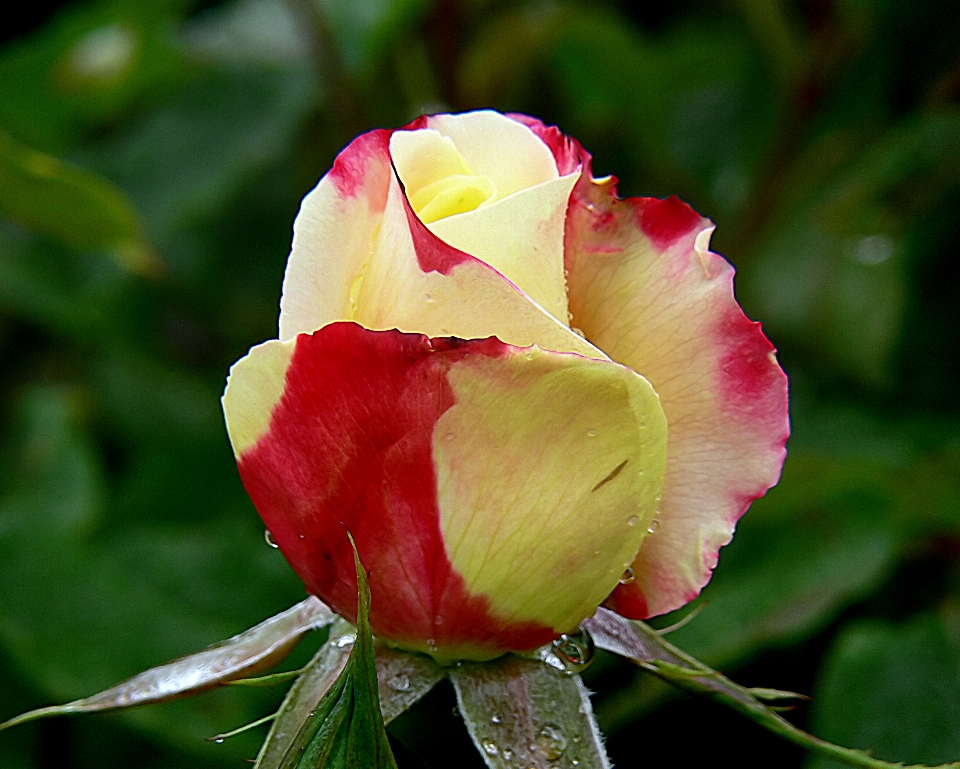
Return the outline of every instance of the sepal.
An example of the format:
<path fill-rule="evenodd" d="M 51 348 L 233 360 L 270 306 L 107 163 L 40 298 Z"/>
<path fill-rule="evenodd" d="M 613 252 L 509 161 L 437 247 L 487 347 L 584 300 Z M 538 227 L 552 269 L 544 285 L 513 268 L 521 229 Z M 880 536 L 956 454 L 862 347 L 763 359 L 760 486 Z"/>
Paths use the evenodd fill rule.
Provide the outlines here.
<path fill-rule="evenodd" d="M 327 606 L 313 596 L 304 601 L 244 632 L 195 654 L 188 655 L 143 672 L 100 693 L 62 705 L 42 708 L 22 714 L 0 725 L 0 730 L 48 716 L 104 711 L 155 703 L 191 696 L 213 687 L 269 669 L 283 660 L 307 631 L 333 623 L 335 616 Z"/>
<path fill-rule="evenodd" d="M 508 769 L 519 766 L 540 769 L 609 769 L 611 765 L 605 751 L 600 733 L 593 715 L 588 692 L 579 676 L 567 674 L 541 661 L 509 655 L 492 663 L 463 663 L 450 670 L 450 677 L 456 691 L 458 706 L 473 741 L 490 769 Z"/>

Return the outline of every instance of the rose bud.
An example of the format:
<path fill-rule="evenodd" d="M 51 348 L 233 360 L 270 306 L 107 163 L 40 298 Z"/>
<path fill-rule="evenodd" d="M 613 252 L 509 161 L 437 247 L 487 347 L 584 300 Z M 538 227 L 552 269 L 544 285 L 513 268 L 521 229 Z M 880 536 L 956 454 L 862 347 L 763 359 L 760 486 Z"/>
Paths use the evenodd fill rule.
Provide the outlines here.
<path fill-rule="evenodd" d="M 707 247 L 714 226 L 678 199 L 617 198 L 614 178 L 593 179 L 589 155 L 573 140 L 532 118 L 484 111 L 422 118 L 399 130 L 374 130 L 353 140 L 301 206 L 284 281 L 278 339 L 259 345 L 233 366 L 222 403 L 243 482 L 274 540 L 309 591 L 347 619 L 354 620 L 358 593 L 349 531 L 370 574 L 372 632 L 398 646 L 430 653 L 439 660 L 481 659 L 532 649 L 574 629 L 601 604 L 637 620 L 676 609 L 700 593 L 745 508 L 778 480 L 788 434 L 786 378 L 758 324 L 748 320 L 733 298 L 733 267 Z"/>

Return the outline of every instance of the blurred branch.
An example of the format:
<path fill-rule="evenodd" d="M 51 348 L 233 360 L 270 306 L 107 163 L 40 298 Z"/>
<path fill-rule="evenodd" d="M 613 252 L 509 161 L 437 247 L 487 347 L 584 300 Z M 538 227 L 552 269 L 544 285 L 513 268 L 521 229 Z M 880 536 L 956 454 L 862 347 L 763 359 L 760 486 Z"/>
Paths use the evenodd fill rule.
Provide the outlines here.
<path fill-rule="evenodd" d="M 325 92 L 325 103 L 337 129 L 345 137 L 352 137 L 368 129 L 364 107 L 358 95 L 358 90 L 342 66 L 339 49 L 332 27 L 320 5 L 312 0 L 287 0 L 288 6 L 307 36 L 314 66 Z"/>

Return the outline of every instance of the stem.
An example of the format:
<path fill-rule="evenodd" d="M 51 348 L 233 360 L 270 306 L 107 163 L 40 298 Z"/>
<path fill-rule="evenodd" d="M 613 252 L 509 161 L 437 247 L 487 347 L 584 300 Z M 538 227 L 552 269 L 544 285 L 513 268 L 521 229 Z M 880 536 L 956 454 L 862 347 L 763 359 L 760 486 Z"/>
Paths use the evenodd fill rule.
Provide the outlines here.
<path fill-rule="evenodd" d="M 585 621 L 582 625 L 592 634 L 597 646 L 633 660 L 643 669 L 680 689 L 702 695 L 739 712 L 764 728 L 799 746 L 854 767 L 869 769 L 960 769 L 960 762 L 953 762 L 933 767 L 922 765 L 905 766 L 902 762 L 892 763 L 875 758 L 865 751 L 835 745 L 803 731 L 777 714 L 773 709 L 763 704 L 750 689 L 740 686 L 664 640 L 660 633 L 641 622 L 631 621 L 601 607 L 595 616 Z"/>

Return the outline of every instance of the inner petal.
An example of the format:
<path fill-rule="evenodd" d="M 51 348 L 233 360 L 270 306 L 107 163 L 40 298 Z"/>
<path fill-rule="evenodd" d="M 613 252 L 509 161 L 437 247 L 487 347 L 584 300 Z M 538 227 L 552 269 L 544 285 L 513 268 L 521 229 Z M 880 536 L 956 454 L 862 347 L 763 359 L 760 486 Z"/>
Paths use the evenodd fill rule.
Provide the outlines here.
<path fill-rule="evenodd" d="M 413 209 L 424 223 L 428 224 L 446 217 L 476 209 L 484 203 L 495 198 L 497 193 L 496 188 L 491 180 L 486 177 L 461 174 L 455 174 L 444 177 L 422 187 L 409 197 Z"/>

